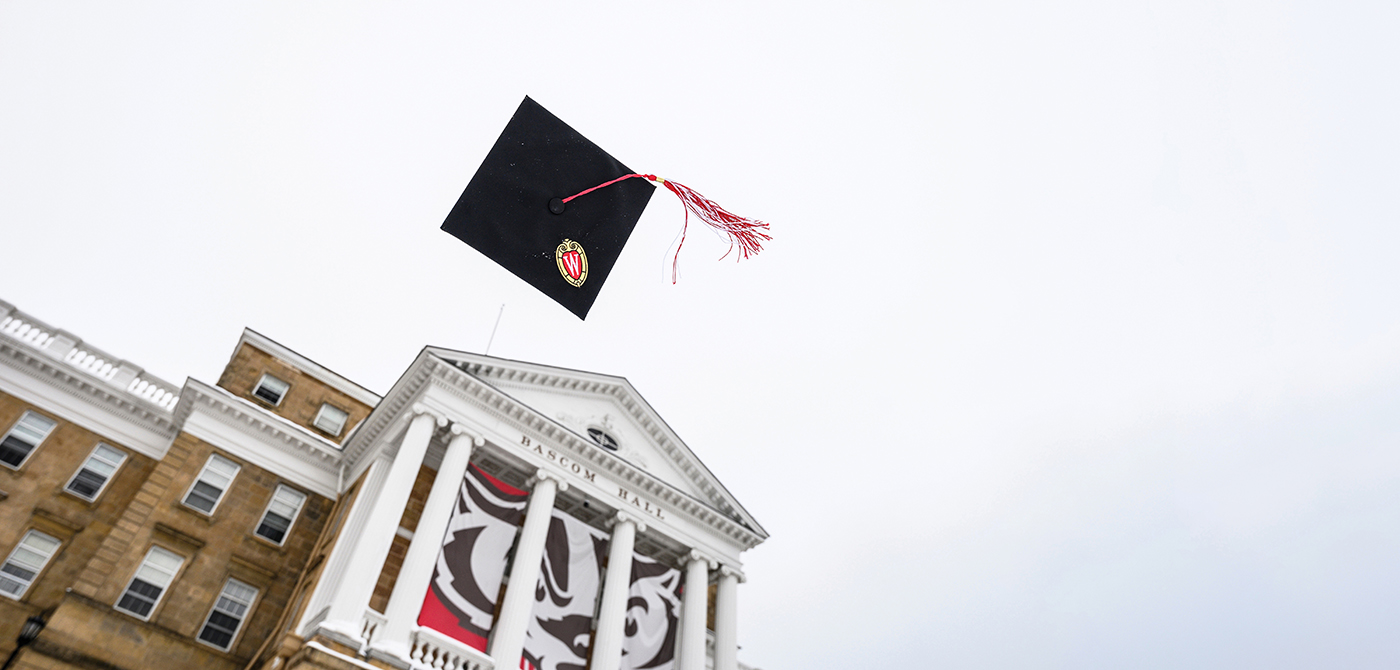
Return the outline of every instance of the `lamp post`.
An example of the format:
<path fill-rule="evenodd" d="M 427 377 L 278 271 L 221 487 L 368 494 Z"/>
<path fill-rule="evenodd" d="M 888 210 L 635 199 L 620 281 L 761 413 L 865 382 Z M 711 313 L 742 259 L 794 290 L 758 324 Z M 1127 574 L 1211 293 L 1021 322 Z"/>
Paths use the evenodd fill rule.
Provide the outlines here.
<path fill-rule="evenodd" d="M 19 652 L 23 648 L 34 641 L 44 627 L 46 622 L 41 616 L 35 615 L 28 618 L 21 627 L 20 633 L 17 639 L 17 646 L 10 654 L 3 666 L 0 666 L 0 670 L 8 670 Z"/>

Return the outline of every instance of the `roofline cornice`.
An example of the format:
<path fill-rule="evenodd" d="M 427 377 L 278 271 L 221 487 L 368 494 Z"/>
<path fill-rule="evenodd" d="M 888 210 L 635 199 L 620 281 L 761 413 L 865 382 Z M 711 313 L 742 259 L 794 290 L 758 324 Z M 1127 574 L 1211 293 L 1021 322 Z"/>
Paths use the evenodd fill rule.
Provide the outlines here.
<path fill-rule="evenodd" d="M 383 432 L 391 426 L 399 415 L 416 400 L 428 379 L 432 370 L 443 363 L 430 355 L 425 347 L 419 354 L 383 398 L 342 443 L 343 462 L 358 469 L 368 448 L 377 442 Z"/>
<path fill-rule="evenodd" d="M 767 538 L 765 531 L 752 529 L 699 500 L 603 449 L 534 409 L 471 374 L 445 363 L 438 366 L 431 378 L 466 399 L 473 402 L 489 413 L 534 432 L 534 438 L 570 451 L 575 458 L 591 464 L 663 502 L 704 525 L 718 530 L 747 549 L 756 546 Z"/>
<path fill-rule="evenodd" d="M 310 376 L 372 408 L 380 402 L 380 396 L 339 374 L 250 328 L 245 328 L 233 353 L 235 357 L 242 345 L 248 344 L 288 363 Z"/>
<path fill-rule="evenodd" d="M 704 525 L 718 530 L 747 549 L 757 545 L 769 537 L 761 527 L 751 528 L 620 458 L 598 448 L 589 441 L 480 378 L 460 369 L 435 355 L 432 347 L 426 347 L 422 351 L 376 408 L 344 446 L 345 462 L 358 471 L 367 451 L 394 422 L 404 410 L 420 398 L 425 387 L 434 382 L 499 419 L 521 426 L 535 433 L 535 437 L 566 448 L 579 458 L 634 486 Z M 584 374 L 596 378 L 588 381 L 587 389 L 594 383 L 610 383 L 603 375 Z"/>
<path fill-rule="evenodd" d="M 182 426 L 197 406 L 208 407 L 227 424 L 235 427 L 245 434 L 257 438 L 265 444 L 276 447 L 306 463 L 333 472 L 341 460 L 341 453 L 335 444 L 281 417 L 267 411 L 218 387 L 190 378 L 185 383 L 175 410 L 175 421 Z"/>
<path fill-rule="evenodd" d="M 467 372 L 489 383 L 488 379 L 497 379 L 503 382 L 542 387 L 579 394 L 603 394 L 614 398 L 682 473 L 706 494 L 725 502 L 729 508 L 721 511 L 739 515 L 762 536 L 767 537 L 766 531 L 689 448 L 625 377 L 621 377 L 487 357 L 463 352 L 427 347 L 428 352 L 472 359 Z"/>
<path fill-rule="evenodd" d="M 129 422 L 158 434 L 174 436 L 176 424 L 171 411 L 138 395 L 119 389 L 41 351 L 6 337 L 0 337 L 0 356 L 6 363 L 103 410 L 118 419 Z"/>

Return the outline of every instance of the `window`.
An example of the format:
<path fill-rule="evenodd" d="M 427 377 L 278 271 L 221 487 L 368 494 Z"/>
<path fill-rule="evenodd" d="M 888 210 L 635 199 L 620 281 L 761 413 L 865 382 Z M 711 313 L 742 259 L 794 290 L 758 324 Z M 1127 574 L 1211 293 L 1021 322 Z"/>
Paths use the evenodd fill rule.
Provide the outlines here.
<path fill-rule="evenodd" d="M 329 434 L 338 436 L 343 428 L 348 416 L 346 412 L 328 404 L 323 404 L 320 409 L 313 423 L 314 426 Z"/>
<path fill-rule="evenodd" d="M 264 374 L 253 391 L 254 396 L 274 406 L 278 405 L 285 395 L 289 388 L 289 384 L 270 375 Z"/>
<path fill-rule="evenodd" d="M 100 443 L 83 465 L 67 484 L 64 489 L 82 498 L 90 501 L 95 500 L 110 480 L 113 474 L 122 464 L 127 457 L 124 453 L 108 445 Z"/>
<path fill-rule="evenodd" d="M 296 518 L 306 499 L 307 495 L 285 486 L 279 486 L 276 491 L 255 533 L 259 536 L 278 544 L 283 542 L 290 527 Z"/>
<path fill-rule="evenodd" d="M 223 650 L 228 650 L 258 592 L 256 588 L 231 578 L 226 583 L 198 636 L 199 640 Z"/>
<path fill-rule="evenodd" d="M 49 434 L 55 426 L 57 422 L 31 411 L 27 411 L 0 442 L 0 461 L 13 468 L 17 468 L 26 460 L 28 456 Z"/>
<path fill-rule="evenodd" d="M 185 497 L 184 504 L 210 515 L 241 468 L 237 463 L 215 454 L 210 457 L 198 478 Z"/>
<path fill-rule="evenodd" d="M 144 620 L 149 618 L 152 611 L 180 568 L 184 559 L 179 555 L 157 546 L 153 546 L 117 603 L 116 608 L 127 612 Z"/>
<path fill-rule="evenodd" d="M 611 451 L 617 451 L 618 447 L 618 442 L 608 433 L 598 428 L 589 427 L 587 430 L 589 437 L 602 447 Z"/>
<path fill-rule="evenodd" d="M 0 568 L 0 593 L 15 599 L 21 598 L 61 544 L 59 540 L 38 531 L 29 530 Z"/>

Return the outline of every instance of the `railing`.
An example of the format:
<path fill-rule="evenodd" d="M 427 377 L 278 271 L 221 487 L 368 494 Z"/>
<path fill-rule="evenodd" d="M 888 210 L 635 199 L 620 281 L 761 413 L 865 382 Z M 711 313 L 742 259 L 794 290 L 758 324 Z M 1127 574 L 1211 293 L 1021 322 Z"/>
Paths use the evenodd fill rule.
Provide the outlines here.
<path fill-rule="evenodd" d="M 10 304 L 0 301 L 0 336 L 7 337 L 56 359 L 87 375 L 168 411 L 178 402 L 179 387 L 145 372 L 139 367 L 117 358 L 83 342 L 80 338 L 44 323 L 20 311 Z"/>
<path fill-rule="evenodd" d="M 453 639 L 428 628 L 418 628 L 412 635 L 410 640 L 411 658 L 416 668 L 430 668 L 434 670 L 492 670 L 494 666 L 492 659 L 481 652 Z"/>
<path fill-rule="evenodd" d="M 387 619 L 381 614 L 373 610 L 366 608 L 362 624 L 360 634 L 361 639 L 364 640 L 366 646 L 373 641 L 376 634 L 387 623 Z"/>
<path fill-rule="evenodd" d="M 0 321 L 0 332 L 37 349 L 44 349 L 54 338 L 51 328 L 20 313 L 7 303 L 0 303 L 0 314 L 4 314 Z"/>

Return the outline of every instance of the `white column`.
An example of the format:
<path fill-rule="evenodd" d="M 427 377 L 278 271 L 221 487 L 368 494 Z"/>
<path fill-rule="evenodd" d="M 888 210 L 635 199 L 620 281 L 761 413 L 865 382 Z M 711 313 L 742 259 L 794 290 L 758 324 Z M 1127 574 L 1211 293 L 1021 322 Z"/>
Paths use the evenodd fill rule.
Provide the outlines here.
<path fill-rule="evenodd" d="M 453 437 L 444 455 L 384 613 L 386 622 L 373 645 L 376 651 L 392 654 L 405 661 L 409 661 L 409 636 L 415 626 L 455 503 L 461 488 L 473 446 L 484 444 L 484 439 L 469 434 L 455 423 L 452 427 Z"/>
<path fill-rule="evenodd" d="M 346 567 L 354 553 L 355 541 L 361 534 L 373 506 L 372 502 L 377 499 L 392 464 L 392 458 L 381 454 L 369 464 L 362 476 L 362 482 L 344 519 L 332 550 L 297 628 L 297 634 L 305 638 L 312 636 L 308 627 L 323 620 L 344 579 Z"/>
<path fill-rule="evenodd" d="M 697 551 L 691 550 L 685 569 L 684 592 L 683 596 L 679 648 L 680 659 L 679 670 L 706 670 L 706 637 L 708 606 L 708 572 L 711 567 L 715 567 L 715 562 Z"/>
<path fill-rule="evenodd" d="M 728 566 L 721 566 L 716 600 L 715 641 L 715 657 L 714 670 L 738 670 L 737 657 L 737 585 L 742 579 L 742 573 Z"/>
<path fill-rule="evenodd" d="M 447 422 L 419 405 L 413 405 L 414 414 L 378 496 L 375 500 L 346 567 L 339 589 L 334 595 L 323 627 L 359 639 L 362 620 L 395 534 L 436 425 Z"/>
<path fill-rule="evenodd" d="M 503 670 L 513 670 L 519 667 L 524 639 L 532 609 L 547 534 L 557 492 L 568 487 L 559 476 L 545 471 L 536 471 L 534 486 L 529 499 L 523 526 L 513 559 L 512 570 L 492 636 L 490 654 L 494 661 L 494 667 Z"/>
<path fill-rule="evenodd" d="M 645 530 L 645 526 L 624 512 L 618 512 L 614 517 L 609 549 L 608 565 L 606 569 L 590 668 L 598 670 L 616 670 L 620 666 L 626 614 L 636 533 L 640 530 Z"/>

